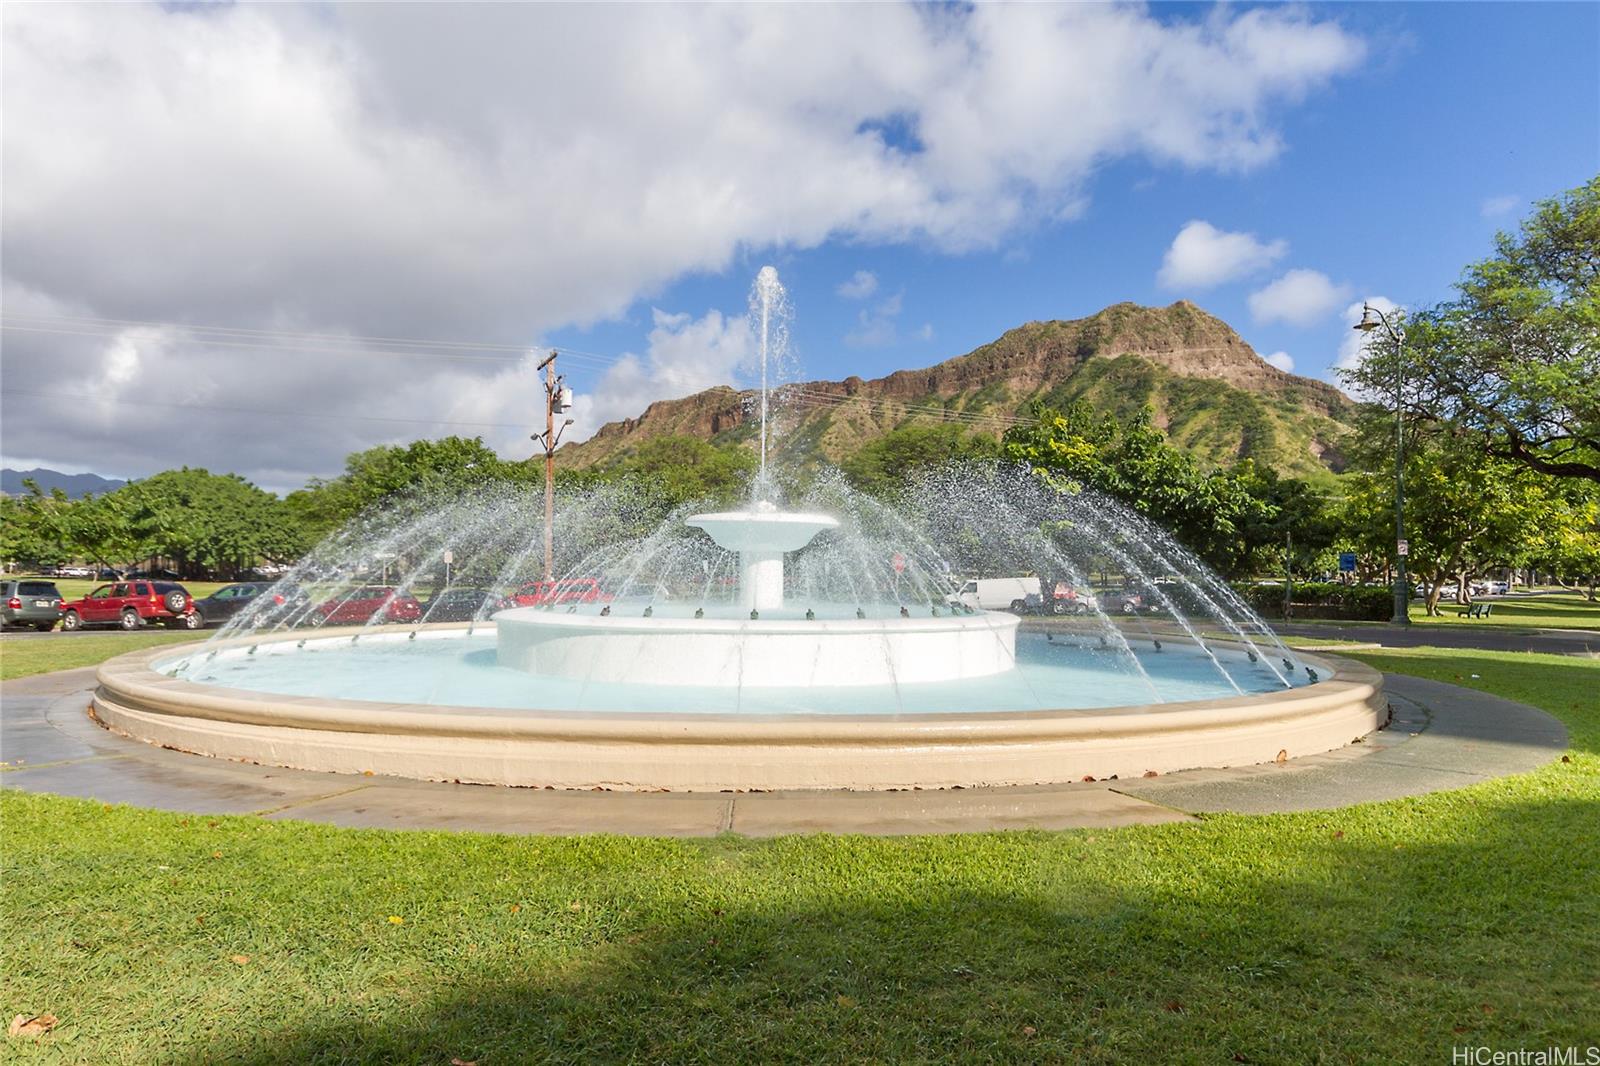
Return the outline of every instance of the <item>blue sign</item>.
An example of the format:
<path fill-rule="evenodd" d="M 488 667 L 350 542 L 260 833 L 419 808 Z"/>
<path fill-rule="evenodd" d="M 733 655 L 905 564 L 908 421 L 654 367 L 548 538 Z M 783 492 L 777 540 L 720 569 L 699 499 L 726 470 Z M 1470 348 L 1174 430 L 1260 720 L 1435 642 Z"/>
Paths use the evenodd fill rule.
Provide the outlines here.
<path fill-rule="evenodd" d="M 1339 571 L 1349 573 L 1356 571 L 1357 554 L 1354 552 L 1342 552 L 1339 557 Z"/>

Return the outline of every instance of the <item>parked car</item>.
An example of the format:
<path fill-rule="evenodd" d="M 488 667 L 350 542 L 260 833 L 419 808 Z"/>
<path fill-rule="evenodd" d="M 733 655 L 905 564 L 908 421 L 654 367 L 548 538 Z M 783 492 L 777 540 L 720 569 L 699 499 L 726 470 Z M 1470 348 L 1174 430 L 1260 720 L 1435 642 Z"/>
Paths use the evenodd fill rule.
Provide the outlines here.
<path fill-rule="evenodd" d="M 152 579 L 172 581 L 180 580 L 181 575 L 169 569 L 158 568 L 149 570 L 141 569 L 130 570 L 125 576 L 130 579 Z"/>
<path fill-rule="evenodd" d="M 337 624 L 365 624 L 381 614 L 379 621 L 387 623 L 404 623 L 420 621 L 422 614 L 421 604 L 415 597 L 392 586 L 372 585 L 358 587 L 346 595 L 334 597 L 316 606 L 309 615 L 309 622 L 314 625 Z"/>
<path fill-rule="evenodd" d="M 204 624 L 203 617 L 197 612 L 193 598 L 181 584 L 162 581 L 133 581 L 102 585 L 82 599 L 61 604 L 61 622 L 64 630 L 74 630 L 91 625 L 119 625 L 126 630 L 134 630 L 147 623 L 157 623 L 176 628 L 199 629 Z"/>
<path fill-rule="evenodd" d="M 1041 580 L 1036 576 L 1019 577 L 968 580 L 948 601 L 952 607 L 968 607 L 985 610 L 1009 610 L 1019 613 L 1027 612 L 1030 595 L 1037 602 L 1042 602 Z"/>
<path fill-rule="evenodd" d="M 516 606 L 534 606 L 603 603 L 613 602 L 613 594 L 602 590 L 599 580 L 595 578 L 573 578 L 557 580 L 529 582 L 520 587 L 512 598 Z"/>
<path fill-rule="evenodd" d="M 1136 614 L 1146 606 L 1147 597 L 1138 590 L 1131 587 L 1104 593 L 1100 600 L 1107 614 L 1122 614 L 1129 615 Z"/>
<path fill-rule="evenodd" d="M 60 616 L 62 597 L 55 584 L 49 581 L 18 579 L 0 580 L 0 626 L 32 627 L 44 632 L 53 629 Z"/>
<path fill-rule="evenodd" d="M 486 588 L 461 587 L 445 589 L 436 594 L 423 608 L 423 622 L 447 622 L 472 621 L 513 605 L 512 600 Z"/>
<path fill-rule="evenodd" d="M 211 595 L 196 602 L 196 608 L 203 618 L 203 625 L 226 623 L 248 608 L 254 611 L 253 622 L 258 625 L 271 625 L 283 622 L 292 622 L 305 614 L 310 605 L 308 597 L 300 590 L 291 586 L 276 587 L 272 582 L 240 582 L 218 589 Z"/>

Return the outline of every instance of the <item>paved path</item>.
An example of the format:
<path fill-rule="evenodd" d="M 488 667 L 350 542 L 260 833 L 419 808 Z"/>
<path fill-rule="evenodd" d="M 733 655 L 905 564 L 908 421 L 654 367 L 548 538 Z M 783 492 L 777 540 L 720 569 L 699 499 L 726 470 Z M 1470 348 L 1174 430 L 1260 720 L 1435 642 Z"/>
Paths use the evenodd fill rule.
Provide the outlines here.
<path fill-rule="evenodd" d="M 695 836 L 731 832 L 757 837 L 817 831 L 892 834 L 1116 826 L 1191 820 L 1199 812 L 1232 810 L 1252 813 L 1326 808 L 1437 791 L 1534 768 L 1560 755 L 1568 743 L 1561 723 L 1536 709 L 1457 687 L 1396 675 L 1385 677 L 1396 714 L 1390 727 L 1342 750 L 1276 765 L 1182 772 L 1159 778 L 1043 786 L 888 792 L 644 793 L 520 789 L 314 773 L 183 754 L 118 736 L 99 726 L 87 713 L 95 672 L 88 668 L 5 682 L 0 693 L 0 786 L 194 813 L 238 813 L 349 826 L 554 834 L 608 832 L 642 835 Z"/>

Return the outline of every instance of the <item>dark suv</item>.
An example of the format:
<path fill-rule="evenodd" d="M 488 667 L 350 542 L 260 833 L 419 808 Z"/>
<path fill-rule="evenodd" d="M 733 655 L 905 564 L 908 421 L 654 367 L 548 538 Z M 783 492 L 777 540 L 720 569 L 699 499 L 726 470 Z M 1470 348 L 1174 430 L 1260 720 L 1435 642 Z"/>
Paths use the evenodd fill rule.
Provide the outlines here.
<path fill-rule="evenodd" d="M 101 586 L 82 599 L 63 604 L 61 618 L 63 630 L 76 630 L 87 625 L 112 624 L 133 631 L 148 622 L 159 622 L 171 627 L 198 629 L 204 625 L 204 619 L 196 610 L 193 599 L 183 585 L 162 581 L 125 581 Z"/>
<path fill-rule="evenodd" d="M 62 596 L 53 582 L 39 580 L 8 579 L 0 581 L 0 626 L 30 626 L 42 631 L 51 631 L 59 617 Z"/>

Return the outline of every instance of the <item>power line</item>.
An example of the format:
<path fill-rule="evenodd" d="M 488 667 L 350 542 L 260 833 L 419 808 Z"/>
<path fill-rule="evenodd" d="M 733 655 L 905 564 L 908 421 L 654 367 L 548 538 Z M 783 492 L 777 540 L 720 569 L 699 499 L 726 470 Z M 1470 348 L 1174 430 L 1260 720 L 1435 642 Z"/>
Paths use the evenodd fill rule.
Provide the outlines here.
<path fill-rule="evenodd" d="M 227 413 L 261 415 L 275 417 L 346 421 L 356 421 L 487 428 L 526 429 L 527 423 L 511 423 L 357 415 L 221 406 L 208 403 L 184 403 L 143 399 L 118 400 L 90 394 L 7 388 L 3 395 L 21 395 L 59 399 L 80 400 L 117 406 L 152 407 L 186 410 L 199 410 Z"/>

